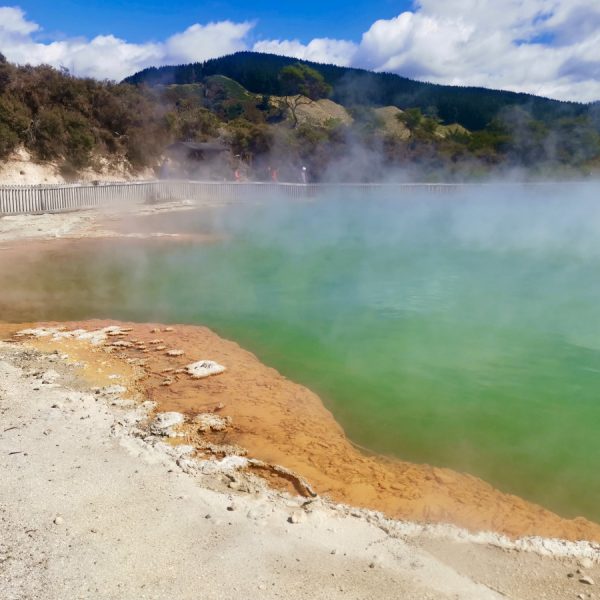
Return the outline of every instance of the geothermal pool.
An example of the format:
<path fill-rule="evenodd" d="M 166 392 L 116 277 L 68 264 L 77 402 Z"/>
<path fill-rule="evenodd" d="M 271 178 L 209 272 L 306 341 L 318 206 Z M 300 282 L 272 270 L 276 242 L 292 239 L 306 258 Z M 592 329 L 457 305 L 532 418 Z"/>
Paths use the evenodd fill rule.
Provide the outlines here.
<path fill-rule="evenodd" d="M 454 195 L 356 198 L 334 194 L 310 203 L 273 202 L 257 205 L 174 214 L 158 225 L 158 230 L 224 234 L 224 240 L 213 244 L 118 240 L 46 247 L 17 268 L 0 254 L 0 318 L 7 320 L 77 319 L 91 317 L 205 324 L 256 353 L 263 361 L 319 393 L 353 441 L 373 451 L 474 473 L 501 489 L 543 504 L 565 516 L 582 515 L 600 521 L 600 208 L 593 191 L 580 186 L 535 189 L 486 187 Z"/>

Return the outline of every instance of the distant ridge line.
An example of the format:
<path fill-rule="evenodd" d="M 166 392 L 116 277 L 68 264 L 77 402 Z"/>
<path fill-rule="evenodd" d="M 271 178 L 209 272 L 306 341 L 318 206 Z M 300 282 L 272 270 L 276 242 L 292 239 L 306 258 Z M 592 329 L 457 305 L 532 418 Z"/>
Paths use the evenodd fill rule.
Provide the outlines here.
<path fill-rule="evenodd" d="M 201 83 L 204 78 L 211 75 L 223 75 L 235 80 L 252 93 L 270 95 L 283 95 L 277 76 L 281 68 L 294 63 L 301 62 L 320 72 L 333 88 L 332 99 L 346 106 L 360 105 L 371 106 L 396 106 L 401 109 L 418 107 L 425 111 L 435 110 L 444 123 L 458 123 L 471 130 L 481 130 L 504 108 L 515 106 L 524 107 L 534 118 L 547 122 L 562 117 L 577 117 L 586 114 L 593 104 L 556 100 L 525 93 L 471 86 L 454 86 L 417 81 L 395 74 L 383 72 L 379 73 L 352 67 L 345 67 L 265 53 L 243 51 L 202 62 L 160 67 L 149 67 L 125 79 L 124 82 L 136 85 L 144 84 L 152 86 L 161 85 Z"/>

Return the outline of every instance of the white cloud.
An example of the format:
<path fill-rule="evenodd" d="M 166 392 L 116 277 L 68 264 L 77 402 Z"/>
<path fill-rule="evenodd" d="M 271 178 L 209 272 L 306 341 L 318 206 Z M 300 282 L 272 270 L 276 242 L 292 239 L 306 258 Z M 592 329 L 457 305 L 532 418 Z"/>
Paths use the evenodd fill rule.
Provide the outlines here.
<path fill-rule="evenodd" d="M 279 54 L 294 57 L 303 60 L 325 63 L 331 63 L 342 66 L 349 66 L 357 49 L 357 45 L 350 41 L 325 38 L 317 38 L 304 45 L 298 40 L 267 40 L 258 42 L 254 44 L 254 50 L 260 52 Z"/>
<path fill-rule="evenodd" d="M 36 42 L 35 33 L 40 31 L 39 25 L 27 20 L 23 11 L 16 7 L 0 7 L 0 51 L 11 61 L 21 64 L 50 64 L 57 67 L 65 67 L 74 74 L 102 79 L 121 79 L 145 67 L 201 61 L 248 48 L 246 38 L 253 27 L 251 22 L 236 23 L 229 21 L 216 22 L 203 25 L 197 24 L 160 42 L 150 42 L 138 44 L 131 43 L 111 35 L 101 35 L 90 40 L 83 38 L 74 38 L 46 43 Z"/>
<path fill-rule="evenodd" d="M 36 24 L 26 20 L 24 12 L 19 7 L 0 7 L 0 31 L 5 31 L 17 35 L 28 35 L 38 30 L 40 27 Z"/>
<path fill-rule="evenodd" d="M 246 39 L 254 25 L 248 22 L 236 23 L 229 21 L 222 21 L 203 25 L 195 24 L 182 33 L 176 34 L 169 38 L 164 45 L 169 60 L 182 63 L 187 62 L 201 61 L 243 50 L 247 48 Z"/>
<path fill-rule="evenodd" d="M 600 3 L 581 0 L 419 0 L 413 11 L 407 11 L 391 19 L 376 21 L 363 35 L 359 43 L 335 47 L 338 51 L 314 60 L 392 72 L 418 79 L 441 83 L 492 87 L 539 94 L 561 99 L 587 101 L 600 100 Z M 273 52 L 309 59 L 311 47 L 318 39 L 304 45 L 296 41 L 279 40 L 274 42 L 261 42 L 261 47 Z M 333 48 L 337 40 L 326 40 Z"/>
<path fill-rule="evenodd" d="M 584 0 L 416 0 L 414 10 L 404 12 L 394 18 L 374 22 L 357 42 L 319 37 L 304 44 L 298 40 L 263 40 L 254 44 L 253 49 L 296 57 L 300 59 L 388 71 L 418 79 L 441 83 L 482 86 L 523 91 L 557 98 L 587 101 L 600 99 L 600 2 Z M 66 67 L 76 74 L 104 78 L 119 79 L 144 67 L 198 61 L 249 48 L 254 23 L 225 21 L 195 25 L 162 41 L 133 44 L 111 35 L 99 36 L 93 39 L 73 38 L 46 43 L 38 42 L 40 27 L 27 19 L 20 8 L 0 7 L 0 49 L 12 62 L 37 64 L 44 63 Z"/>
<path fill-rule="evenodd" d="M 600 30 L 597 26 L 584 28 L 581 23 L 600 23 L 600 5 L 594 6 L 584 0 L 486 0 L 421 0 L 415 11 L 404 13 L 394 19 L 376 22 L 363 36 L 355 61 L 359 64 L 377 70 L 385 70 L 435 82 L 492 87 L 523 91 L 565 99 L 593 100 L 600 99 L 600 81 L 596 73 L 600 63 Z"/>

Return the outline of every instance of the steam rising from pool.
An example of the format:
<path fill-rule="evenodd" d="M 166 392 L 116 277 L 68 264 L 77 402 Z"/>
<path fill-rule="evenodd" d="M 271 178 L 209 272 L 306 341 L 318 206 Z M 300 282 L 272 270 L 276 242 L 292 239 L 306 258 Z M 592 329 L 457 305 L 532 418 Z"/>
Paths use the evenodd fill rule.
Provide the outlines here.
<path fill-rule="evenodd" d="M 369 199 L 338 192 L 309 203 L 273 202 L 172 216 L 159 229 L 223 233 L 228 240 L 212 245 L 109 242 L 103 246 L 79 244 L 76 250 L 50 250 L 19 273 L 0 260 L 0 307 L 5 318 L 22 320 L 102 317 L 206 324 L 257 353 L 264 361 L 320 393 L 353 440 L 372 449 L 414 461 L 434 463 L 477 474 L 497 486 L 543 504 L 567 516 L 584 515 L 600 521 L 600 437 L 600 207 L 598 186 L 483 186 L 443 196 L 411 194 L 401 198 L 385 192 Z"/>

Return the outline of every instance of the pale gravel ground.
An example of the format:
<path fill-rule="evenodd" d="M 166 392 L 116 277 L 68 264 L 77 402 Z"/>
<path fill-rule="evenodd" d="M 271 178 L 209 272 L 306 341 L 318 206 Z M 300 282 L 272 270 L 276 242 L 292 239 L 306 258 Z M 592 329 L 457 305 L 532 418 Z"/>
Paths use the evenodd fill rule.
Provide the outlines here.
<path fill-rule="evenodd" d="M 501 596 L 460 575 L 424 551 L 416 550 L 402 541 L 389 539 L 381 530 L 357 518 L 332 516 L 326 511 L 315 510 L 302 523 L 292 524 L 287 521 L 298 502 L 273 501 L 263 494 L 239 494 L 235 497 L 203 488 L 192 477 L 181 472 L 168 455 L 110 433 L 117 416 L 105 401 L 90 393 L 69 390 L 58 384 L 42 384 L 34 375 L 24 376 L 23 369 L 58 368 L 53 362 L 46 365 L 3 344 L 0 373 L 0 596 L 3 600 L 101 598 L 120 600 L 144 598 L 162 599 L 295 598 L 444 598 L 495 599 Z M 235 511 L 226 510 L 234 501 Z M 55 525 L 57 516 L 65 521 Z"/>
<path fill-rule="evenodd" d="M 198 209 L 204 206 L 211 206 L 211 203 L 194 203 L 187 201 L 181 201 L 151 205 L 133 203 L 119 207 L 110 207 L 100 210 L 85 210 L 53 214 L 0 216 L 0 244 L 25 240 L 77 239 L 99 237 L 126 237 L 132 234 L 116 233 L 110 230 L 110 220 L 119 221 L 132 217 L 149 216 L 169 212 Z M 149 237 L 160 233 L 148 231 L 135 237 Z M 109 224 L 101 229 L 99 223 Z"/>
<path fill-rule="evenodd" d="M 48 239 L 64 237 L 85 231 L 94 222 L 94 215 L 90 212 L 71 212 L 73 213 L 33 215 L 4 216 L 0 218 L 0 242 L 9 242 L 26 239 Z"/>
<path fill-rule="evenodd" d="M 47 356 L 0 342 L 0 596 L 1 600 L 142 599 L 342 599 L 488 600 L 497 599 L 575 598 L 594 589 L 566 576 L 578 567 L 574 562 L 468 543 L 419 537 L 406 541 L 391 537 L 365 519 L 345 516 L 320 503 L 309 513 L 301 509 L 301 501 L 254 487 L 250 493 L 219 492 L 206 478 L 199 480 L 181 471 L 172 456 L 128 433 L 143 413 L 114 407 L 103 397 L 82 388 L 71 367 L 67 367 L 54 355 Z M 55 384 L 41 384 L 40 374 L 52 369 L 62 374 Z M 302 521 L 293 525 L 288 520 L 292 514 L 301 514 Z M 600 575 L 596 566 L 589 574 Z"/>

